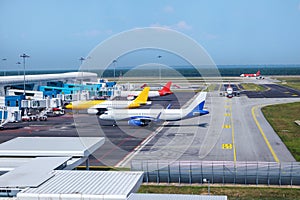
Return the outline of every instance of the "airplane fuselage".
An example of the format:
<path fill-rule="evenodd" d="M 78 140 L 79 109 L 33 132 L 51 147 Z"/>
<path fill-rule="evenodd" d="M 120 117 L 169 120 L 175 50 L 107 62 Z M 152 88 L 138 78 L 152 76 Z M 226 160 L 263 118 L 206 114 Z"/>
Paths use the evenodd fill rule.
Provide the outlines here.
<path fill-rule="evenodd" d="M 160 120 L 169 120 L 171 121 L 176 120 L 180 120 L 184 114 L 182 109 L 139 109 L 129 110 L 125 110 L 121 109 L 123 110 L 110 110 L 106 112 L 100 116 L 100 119 L 107 120 L 116 120 L 116 121 L 120 120 L 124 120 L 136 118 L 137 116 L 141 118 L 142 117 L 155 119 L 158 115 Z"/>
<path fill-rule="evenodd" d="M 134 96 L 138 96 L 141 92 L 142 91 L 121 91 L 120 96 L 123 97 Z M 157 97 L 160 96 L 159 92 L 157 91 L 149 91 L 148 96 L 149 98 L 153 97 Z"/>

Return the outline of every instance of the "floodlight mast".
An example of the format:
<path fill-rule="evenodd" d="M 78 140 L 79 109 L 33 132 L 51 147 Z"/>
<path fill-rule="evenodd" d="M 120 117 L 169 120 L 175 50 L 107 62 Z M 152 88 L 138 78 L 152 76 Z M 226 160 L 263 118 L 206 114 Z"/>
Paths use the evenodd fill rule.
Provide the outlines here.
<path fill-rule="evenodd" d="M 116 72 L 115 74 L 116 70 L 115 72 L 116 69 L 116 66 L 117 60 L 113 60 L 114 68 L 114 72 L 113 70 L 114 76 L 114 80 L 115 78 Z"/>
<path fill-rule="evenodd" d="M 23 88 L 24 86 L 23 90 L 24 89 L 23 93 L 24 97 L 26 93 L 25 90 L 25 75 L 26 77 L 25 68 L 25 62 L 26 58 L 29 58 L 30 56 L 24 53 L 21 55 L 19 56 L 23 58 L 23 70 L 24 82 L 23 80 L 24 83 Z"/>

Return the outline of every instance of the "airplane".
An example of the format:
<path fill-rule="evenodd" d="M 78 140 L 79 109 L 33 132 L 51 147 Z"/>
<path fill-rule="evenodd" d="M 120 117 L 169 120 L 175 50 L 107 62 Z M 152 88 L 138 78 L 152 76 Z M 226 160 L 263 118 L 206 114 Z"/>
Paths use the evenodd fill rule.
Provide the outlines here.
<path fill-rule="evenodd" d="M 140 107 L 142 105 L 147 104 L 151 104 L 151 102 L 147 101 L 150 88 L 151 87 L 145 87 L 144 89 L 138 96 L 135 100 L 131 101 L 121 101 L 101 100 L 80 101 L 75 101 L 65 106 L 68 109 L 78 110 L 82 110 L 87 109 L 88 114 L 101 114 L 105 111 L 110 108 L 115 108 L 117 109 L 124 108 L 128 109 Z"/>
<path fill-rule="evenodd" d="M 114 121 L 113 127 L 115 125 L 115 121 L 128 120 L 128 125 L 144 127 L 154 122 L 163 121 L 176 121 L 208 114 L 210 112 L 203 109 L 205 102 L 207 92 L 199 92 L 195 97 L 191 103 L 185 108 L 177 109 L 170 109 L 170 105 L 165 109 L 129 109 L 131 110 L 125 109 L 110 109 L 99 116 L 100 119 L 105 120 Z"/>
<path fill-rule="evenodd" d="M 168 81 L 164 87 L 163 85 L 163 88 L 157 91 L 149 91 L 148 98 L 154 97 L 163 96 L 170 94 L 174 94 L 173 93 L 170 89 L 172 83 L 170 80 L 169 83 Z M 123 97 L 127 97 L 128 99 L 132 99 L 137 96 L 138 96 L 141 91 L 121 91 L 121 92 L 120 96 Z M 145 85 L 146 84 L 142 85 L 145 86 Z"/>
<path fill-rule="evenodd" d="M 226 87 L 226 89 L 225 93 L 222 93 L 221 91 L 220 95 L 223 95 L 229 98 L 232 98 L 234 96 L 239 96 L 240 94 L 240 92 L 238 91 L 234 91 L 234 90 L 231 86 L 229 82 L 227 89 Z"/>
<path fill-rule="evenodd" d="M 259 70 L 254 74 L 241 74 L 240 77 L 260 77 L 261 75 L 260 70 Z"/>

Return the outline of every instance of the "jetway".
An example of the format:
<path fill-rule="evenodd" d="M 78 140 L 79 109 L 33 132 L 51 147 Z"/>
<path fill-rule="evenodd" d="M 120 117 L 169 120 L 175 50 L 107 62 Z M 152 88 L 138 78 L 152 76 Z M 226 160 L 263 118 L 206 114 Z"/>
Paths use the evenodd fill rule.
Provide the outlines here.
<path fill-rule="evenodd" d="M 3 129 L 5 124 L 6 124 L 10 122 L 17 122 L 21 121 L 21 111 L 18 109 L 20 108 L 14 107 L 0 106 L 0 129 Z"/>

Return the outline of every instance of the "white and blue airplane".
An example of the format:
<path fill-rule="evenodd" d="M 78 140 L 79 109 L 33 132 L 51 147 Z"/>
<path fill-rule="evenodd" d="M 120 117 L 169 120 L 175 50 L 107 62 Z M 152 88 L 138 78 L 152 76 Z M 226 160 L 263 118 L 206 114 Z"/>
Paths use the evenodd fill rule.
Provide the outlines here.
<path fill-rule="evenodd" d="M 161 121 L 175 121 L 199 116 L 208 114 L 210 112 L 203 109 L 204 107 L 207 92 L 201 92 L 196 95 L 193 100 L 186 108 L 174 109 L 169 109 L 169 105 L 167 109 L 111 109 L 105 112 L 99 116 L 100 119 L 113 121 L 128 120 L 128 124 L 134 126 L 146 126 L 153 122 Z"/>

